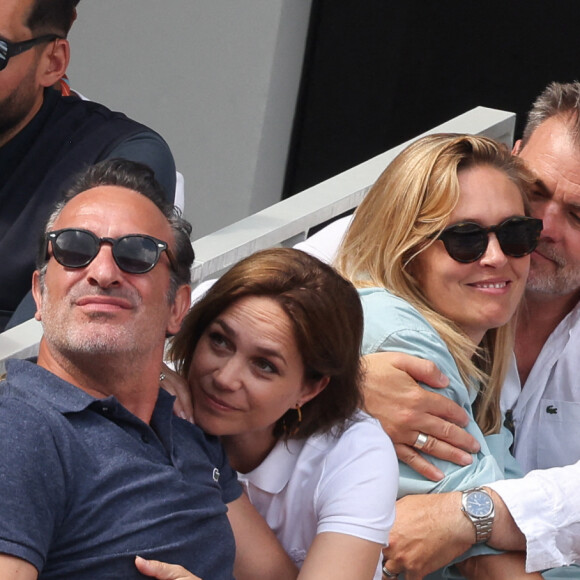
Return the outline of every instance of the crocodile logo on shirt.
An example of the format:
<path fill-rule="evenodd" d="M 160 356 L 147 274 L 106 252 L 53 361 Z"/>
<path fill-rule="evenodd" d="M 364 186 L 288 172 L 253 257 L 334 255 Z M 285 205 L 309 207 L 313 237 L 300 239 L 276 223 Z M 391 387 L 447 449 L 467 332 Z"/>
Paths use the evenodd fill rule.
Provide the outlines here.
<path fill-rule="evenodd" d="M 546 412 L 549 414 L 557 414 L 558 410 L 557 408 L 552 405 L 550 405 L 546 407 Z"/>
<path fill-rule="evenodd" d="M 215 482 L 218 482 L 220 476 L 220 472 L 218 468 L 214 468 L 212 477 Z"/>

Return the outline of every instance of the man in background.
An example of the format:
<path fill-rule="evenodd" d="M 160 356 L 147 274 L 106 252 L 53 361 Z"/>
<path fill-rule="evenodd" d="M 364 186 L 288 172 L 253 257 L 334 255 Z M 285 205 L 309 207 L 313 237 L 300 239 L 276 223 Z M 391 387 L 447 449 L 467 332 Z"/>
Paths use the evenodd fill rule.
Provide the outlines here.
<path fill-rule="evenodd" d="M 156 178 L 162 185 L 168 200 L 173 201 L 175 189 L 175 165 L 170 150 L 161 137 L 150 129 L 97 103 L 85 101 L 75 96 L 64 96 L 60 88 L 69 63 L 70 49 L 66 37 L 75 18 L 78 0 L 3 0 L 0 4 L 0 260 L 2 267 L 0 275 L 0 332 L 4 329 L 17 307 L 29 291 L 35 253 L 42 225 L 55 202 L 61 198 L 73 175 L 86 166 L 104 159 L 124 158 L 148 164 L 154 170 Z M 34 304 L 30 299 L 22 308 L 14 322 L 20 322 L 34 316 Z"/>

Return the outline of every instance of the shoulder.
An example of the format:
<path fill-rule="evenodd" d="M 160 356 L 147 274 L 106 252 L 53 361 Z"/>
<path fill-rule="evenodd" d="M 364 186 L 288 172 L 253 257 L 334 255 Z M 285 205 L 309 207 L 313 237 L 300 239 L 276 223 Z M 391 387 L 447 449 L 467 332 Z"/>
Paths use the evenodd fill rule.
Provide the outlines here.
<path fill-rule="evenodd" d="M 188 462 L 196 465 L 195 477 L 201 477 L 211 472 L 214 481 L 218 482 L 221 489 L 224 503 L 228 503 L 238 498 L 242 491 L 238 484 L 236 474 L 230 465 L 225 451 L 218 438 L 207 434 L 197 426 L 177 417 L 173 417 L 174 437 L 175 448 L 180 456 L 187 457 Z"/>
<path fill-rule="evenodd" d="M 381 327 L 393 330 L 406 329 L 435 332 L 420 312 L 405 300 L 391 293 L 383 288 L 372 287 L 374 288 L 363 288 L 358 290 L 365 316 L 365 325 L 367 316 L 371 316 L 379 317 Z"/>
<path fill-rule="evenodd" d="M 379 464 L 386 469 L 381 473 L 395 472 L 397 468 L 397 460 L 391 440 L 382 428 L 379 422 L 360 410 L 353 417 L 347 428 L 342 433 L 336 434 L 332 432 L 313 436 L 307 441 L 305 448 L 318 458 L 327 477 L 336 472 L 356 472 L 360 470 L 365 471 Z M 392 479 L 388 475 L 385 479 Z"/>
<path fill-rule="evenodd" d="M 358 421 L 354 422 L 335 440 L 321 460 L 320 476 L 314 491 L 314 504 L 318 519 L 317 529 L 318 533 L 329 531 L 344 533 L 380 543 L 384 542 L 394 519 L 395 504 L 399 480 L 398 464 L 392 443 L 375 420 L 361 413 Z"/>
<path fill-rule="evenodd" d="M 409 346 L 413 351 L 417 345 L 418 357 L 427 346 L 447 350 L 446 345 L 435 330 L 417 309 L 406 301 L 381 288 L 367 288 L 359 290 L 364 316 L 363 352 L 366 354 L 383 350 L 400 350 L 404 352 Z"/>
<path fill-rule="evenodd" d="M 106 159 L 121 158 L 143 163 L 153 169 L 156 179 L 163 187 L 169 201 L 174 202 L 176 182 L 176 168 L 173 156 L 168 145 L 162 137 L 151 129 L 143 126 L 139 132 L 130 135 L 118 143 L 107 153 Z"/>
<path fill-rule="evenodd" d="M 224 450 L 217 437 L 206 433 L 198 426 L 177 417 L 172 417 L 173 422 L 174 436 L 178 445 L 183 446 L 190 449 L 193 454 L 198 454 L 203 457 L 207 457 L 213 463 L 218 464 L 224 460 L 225 456 Z"/>

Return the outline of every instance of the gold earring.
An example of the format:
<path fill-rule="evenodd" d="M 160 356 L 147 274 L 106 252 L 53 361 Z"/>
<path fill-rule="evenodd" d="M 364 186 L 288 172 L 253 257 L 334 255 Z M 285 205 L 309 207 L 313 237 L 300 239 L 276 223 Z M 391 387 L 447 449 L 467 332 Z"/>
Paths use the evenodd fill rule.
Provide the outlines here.
<path fill-rule="evenodd" d="M 301 408 L 299 404 L 297 404 L 296 409 L 298 417 L 297 425 L 301 424 L 302 418 Z M 296 427 L 296 431 L 297 429 L 299 427 Z"/>

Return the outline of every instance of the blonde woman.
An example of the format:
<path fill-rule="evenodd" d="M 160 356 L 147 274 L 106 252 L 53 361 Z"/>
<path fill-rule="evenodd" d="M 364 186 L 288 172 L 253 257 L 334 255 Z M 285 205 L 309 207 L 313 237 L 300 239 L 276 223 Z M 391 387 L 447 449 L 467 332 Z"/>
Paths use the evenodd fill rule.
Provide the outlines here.
<path fill-rule="evenodd" d="M 471 419 L 467 429 L 481 443 L 481 451 L 473 456 L 473 464 L 463 467 L 434 459 L 445 476 L 440 482 L 431 482 L 400 462 L 399 498 L 408 494 L 466 490 L 506 477 L 516 477 L 521 474 L 509 451 L 512 436 L 504 428 L 498 400 L 512 346 L 513 318 L 524 290 L 529 267 L 529 255 L 536 246 L 542 226 L 541 220 L 528 217 L 526 192 L 532 179 L 522 164 L 501 145 L 484 137 L 443 134 L 424 137 L 406 148 L 382 174 L 357 211 L 336 258 L 339 271 L 359 288 L 365 319 L 363 350 L 365 354 L 382 351 L 400 351 L 434 361 L 451 382 L 445 394 L 463 406 Z M 491 524 L 492 515 L 475 522 L 478 543 L 463 558 L 492 552 L 485 544 L 488 532 L 481 523 Z M 384 567 L 386 578 L 403 571 Z M 478 500 L 487 501 L 486 490 L 475 492 Z M 445 577 L 453 572 L 443 569 L 438 577 Z M 425 443 L 419 434 L 416 448 Z M 509 554 L 494 561 L 511 558 Z M 477 410 L 472 408 L 477 396 Z"/>

